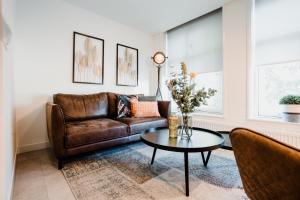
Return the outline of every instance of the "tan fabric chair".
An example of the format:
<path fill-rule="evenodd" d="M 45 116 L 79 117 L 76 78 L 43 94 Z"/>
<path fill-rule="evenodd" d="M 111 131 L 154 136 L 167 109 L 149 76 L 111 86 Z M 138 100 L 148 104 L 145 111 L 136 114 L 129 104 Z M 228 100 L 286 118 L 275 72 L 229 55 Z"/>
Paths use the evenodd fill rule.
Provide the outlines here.
<path fill-rule="evenodd" d="M 249 198 L 255 200 L 300 200 L 300 150 L 282 143 L 262 134 L 247 129 L 237 128 L 231 131 L 230 137 L 239 170 L 245 191 Z"/>

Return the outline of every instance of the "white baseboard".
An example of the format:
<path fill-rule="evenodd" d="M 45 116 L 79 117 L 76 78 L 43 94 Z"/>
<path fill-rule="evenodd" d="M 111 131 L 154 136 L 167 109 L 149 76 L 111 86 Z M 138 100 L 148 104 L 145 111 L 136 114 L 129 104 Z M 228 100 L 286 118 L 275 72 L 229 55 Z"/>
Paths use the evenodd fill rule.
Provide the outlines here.
<path fill-rule="evenodd" d="M 44 142 L 32 144 L 21 146 L 18 147 L 18 151 L 17 152 L 18 154 L 37 150 L 45 149 L 49 147 L 49 142 L 47 141 L 45 142 Z"/>

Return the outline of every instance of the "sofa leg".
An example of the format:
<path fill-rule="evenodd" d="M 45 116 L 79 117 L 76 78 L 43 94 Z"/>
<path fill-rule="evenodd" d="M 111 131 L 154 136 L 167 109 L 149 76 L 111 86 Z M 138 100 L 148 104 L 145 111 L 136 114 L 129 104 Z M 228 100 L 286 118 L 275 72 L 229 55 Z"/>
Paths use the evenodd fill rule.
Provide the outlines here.
<path fill-rule="evenodd" d="M 62 159 L 58 159 L 58 170 L 61 170 L 63 168 L 63 164 L 64 164 Z"/>

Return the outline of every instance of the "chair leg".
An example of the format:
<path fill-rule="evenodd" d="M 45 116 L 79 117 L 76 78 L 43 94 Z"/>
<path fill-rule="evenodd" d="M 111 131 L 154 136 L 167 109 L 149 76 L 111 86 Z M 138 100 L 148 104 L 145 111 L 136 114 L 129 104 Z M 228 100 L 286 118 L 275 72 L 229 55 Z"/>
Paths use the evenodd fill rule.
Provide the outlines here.
<path fill-rule="evenodd" d="M 64 164 L 62 159 L 58 159 L 58 170 L 61 170 L 63 168 L 63 164 Z"/>

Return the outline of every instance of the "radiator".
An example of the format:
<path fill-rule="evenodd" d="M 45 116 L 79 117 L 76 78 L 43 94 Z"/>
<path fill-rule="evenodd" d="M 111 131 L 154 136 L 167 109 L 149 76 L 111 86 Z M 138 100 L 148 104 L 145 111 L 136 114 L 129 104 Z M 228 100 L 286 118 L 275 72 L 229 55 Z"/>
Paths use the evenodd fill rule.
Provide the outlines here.
<path fill-rule="evenodd" d="M 289 132 L 282 130 L 276 130 L 266 129 L 262 128 L 256 129 L 252 127 L 245 127 L 251 129 L 264 134 L 275 139 L 290 145 L 296 147 L 300 149 L 300 132 L 293 132 L 289 131 Z M 208 129 L 216 131 L 230 131 L 234 128 L 236 128 L 233 126 L 225 125 L 202 120 L 193 119 L 193 126 L 196 127 Z"/>

